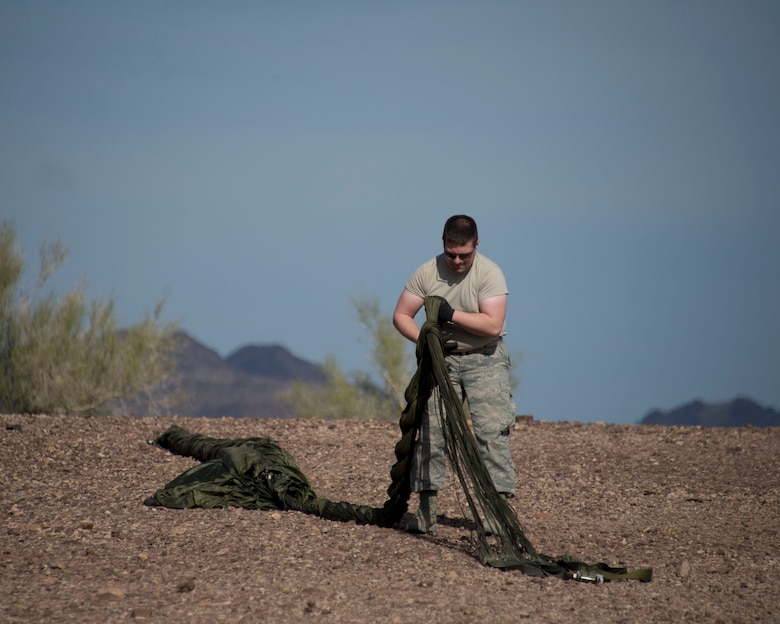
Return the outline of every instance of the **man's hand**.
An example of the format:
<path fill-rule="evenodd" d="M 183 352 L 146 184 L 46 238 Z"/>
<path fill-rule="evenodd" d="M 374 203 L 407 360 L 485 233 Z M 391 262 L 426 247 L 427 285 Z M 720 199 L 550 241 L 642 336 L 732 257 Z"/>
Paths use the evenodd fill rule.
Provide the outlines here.
<path fill-rule="evenodd" d="M 440 324 L 447 322 L 451 322 L 453 317 L 454 311 L 448 302 L 443 298 L 439 297 L 440 303 L 438 311 L 438 315 L 437 320 Z"/>

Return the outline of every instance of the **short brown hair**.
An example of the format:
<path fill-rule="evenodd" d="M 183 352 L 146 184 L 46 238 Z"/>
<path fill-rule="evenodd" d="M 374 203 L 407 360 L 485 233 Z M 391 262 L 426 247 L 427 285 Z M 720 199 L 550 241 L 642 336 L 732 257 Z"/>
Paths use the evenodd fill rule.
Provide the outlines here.
<path fill-rule="evenodd" d="M 444 227 L 442 239 L 445 244 L 449 243 L 457 245 L 464 245 L 470 242 L 476 243 L 478 239 L 478 234 L 477 225 L 473 218 L 466 215 L 454 215 L 447 220 Z"/>

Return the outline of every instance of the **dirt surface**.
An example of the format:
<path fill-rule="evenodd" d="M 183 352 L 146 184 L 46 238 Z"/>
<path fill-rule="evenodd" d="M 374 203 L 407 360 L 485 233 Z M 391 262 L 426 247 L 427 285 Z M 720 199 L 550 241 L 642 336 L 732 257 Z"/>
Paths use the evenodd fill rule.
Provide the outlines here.
<path fill-rule="evenodd" d="M 463 495 L 452 479 L 440 497 L 441 522 L 436 536 L 415 536 L 399 530 L 332 522 L 292 511 L 178 510 L 145 507 L 141 501 L 196 462 L 147 444 L 146 440 L 172 423 L 214 437 L 271 437 L 292 453 L 320 497 L 379 506 L 384 502 L 398 429 L 395 424 L 382 422 L 159 418 L 106 418 L 0 415 L 0 622 L 386 622 L 390 623 L 545 622 L 780 622 L 780 429 L 729 429 L 530 422 L 518 424 L 511 437 L 518 471 L 518 495 L 513 504 L 526 533 L 539 552 L 632 568 L 653 567 L 652 582 L 616 581 L 600 584 L 537 578 L 483 566 L 475 556 L 474 537 Z"/>

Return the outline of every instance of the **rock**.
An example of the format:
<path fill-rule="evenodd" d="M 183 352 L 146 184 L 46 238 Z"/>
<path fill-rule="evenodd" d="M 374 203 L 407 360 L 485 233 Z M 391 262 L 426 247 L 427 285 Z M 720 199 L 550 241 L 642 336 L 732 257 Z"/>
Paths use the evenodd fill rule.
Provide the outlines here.
<path fill-rule="evenodd" d="M 146 607 L 136 607 L 131 612 L 131 617 L 134 619 L 147 619 L 152 617 L 154 613 L 152 608 Z"/>
<path fill-rule="evenodd" d="M 195 579 L 187 579 L 182 581 L 177 584 L 176 591 L 179 593 L 185 593 L 193 591 L 195 587 Z"/>
<path fill-rule="evenodd" d="M 99 589 L 96 593 L 98 600 L 116 600 L 120 599 L 124 597 L 126 592 L 122 589 L 118 587 L 113 586 L 110 586 Z"/>

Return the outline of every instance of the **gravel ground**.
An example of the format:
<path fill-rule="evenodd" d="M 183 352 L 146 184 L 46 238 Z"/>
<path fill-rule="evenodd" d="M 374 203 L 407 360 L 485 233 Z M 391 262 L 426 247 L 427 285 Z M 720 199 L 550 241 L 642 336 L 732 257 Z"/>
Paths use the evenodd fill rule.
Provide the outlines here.
<path fill-rule="evenodd" d="M 780 463 L 780 429 L 740 429 L 530 422 L 519 422 L 511 438 L 518 471 L 518 497 L 513 501 L 520 521 L 539 552 L 628 567 L 653 567 L 652 582 L 614 581 L 600 585 L 539 578 L 483 566 L 475 556 L 474 536 L 463 496 L 452 479 L 440 497 L 440 526 L 436 536 L 413 536 L 400 530 L 331 522 L 292 511 L 178 510 L 145 507 L 141 501 L 196 462 L 149 445 L 145 440 L 174 423 L 213 437 L 269 436 L 290 451 L 321 497 L 378 506 L 384 502 L 398 429 L 396 424 L 383 422 L 111 417 L 107 418 L 1 415 L 0 420 L 0 622 L 386 622 L 390 623 L 545 622 L 780 622 Z"/>

